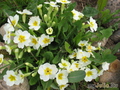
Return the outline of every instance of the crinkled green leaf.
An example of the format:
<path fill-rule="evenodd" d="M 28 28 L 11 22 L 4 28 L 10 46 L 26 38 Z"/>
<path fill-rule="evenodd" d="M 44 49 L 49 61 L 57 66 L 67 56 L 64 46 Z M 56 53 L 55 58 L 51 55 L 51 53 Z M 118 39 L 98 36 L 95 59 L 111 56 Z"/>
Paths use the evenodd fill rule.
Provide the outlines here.
<path fill-rule="evenodd" d="M 97 15 L 98 14 L 98 10 L 92 7 L 88 7 L 86 6 L 83 11 L 83 14 L 88 17 Z"/>
<path fill-rule="evenodd" d="M 110 28 L 106 29 L 99 31 L 102 33 L 103 37 L 109 38 L 113 33 L 114 30 Z"/>
<path fill-rule="evenodd" d="M 85 76 L 85 71 L 80 70 L 78 71 L 74 71 L 70 73 L 69 72 L 68 79 L 71 84 L 72 83 L 79 82 L 83 80 Z"/>

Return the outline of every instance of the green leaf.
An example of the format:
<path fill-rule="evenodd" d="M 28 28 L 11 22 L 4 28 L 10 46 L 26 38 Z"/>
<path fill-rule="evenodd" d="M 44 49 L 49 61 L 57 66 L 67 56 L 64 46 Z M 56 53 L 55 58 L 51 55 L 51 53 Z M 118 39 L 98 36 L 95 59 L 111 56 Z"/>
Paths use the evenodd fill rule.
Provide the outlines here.
<path fill-rule="evenodd" d="M 51 61 L 53 58 L 53 53 L 49 51 L 45 52 L 43 56 L 48 60 Z"/>
<path fill-rule="evenodd" d="M 92 7 L 88 7 L 86 6 L 83 11 L 83 14 L 88 17 L 97 15 L 98 14 L 98 10 Z"/>
<path fill-rule="evenodd" d="M 38 77 L 40 76 L 36 75 L 35 77 L 31 77 L 29 82 L 31 86 L 32 85 L 35 85 L 38 81 L 39 80 Z"/>
<path fill-rule="evenodd" d="M 61 60 L 62 56 L 61 52 L 58 52 L 57 54 L 52 61 L 53 64 L 58 64 Z"/>
<path fill-rule="evenodd" d="M 69 73 L 68 78 L 69 82 L 72 83 L 79 82 L 83 80 L 85 76 L 85 71 L 79 70 L 80 71 L 76 71 Z"/>
<path fill-rule="evenodd" d="M 100 11 L 102 11 L 107 4 L 108 0 L 98 0 L 97 3 L 97 9 Z"/>
<path fill-rule="evenodd" d="M 109 38 L 112 34 L 114 30 L 110 28 L 106 29 L 99 31 L 102 33 L 103 37 Z"/>
<path fill-rule="evenodd" d="M 42 85 L 44 89 L 42 90 L 47 90 L 47 88 L 49 88 L 52 83 L 52 80 L 50 80 L 46 82 L 45 82 L 41 80 Z"/>
<path fill-rule="evenodd" d="M 41 86 L 37 86 L 37 90 L 43 90 Z"/>
<path fill-rule="evenodd" d="M 120 47 L 120 42 L 118 43 L 114 46 L 112 50 L 112 54 L 115 54 L 118 50 Z"/>
<path fill-rule="evenodd" d="M 52 83 L 50 87 L 54 89 L 57 89 L 58 90 L 59 88 L 57 84 L 53 83 Z"/>
<path fill-rule="evenodd" d="M 65 42 L 65 49 L 68 53 L 72 53 L 73 52 L 70 48 L 70 44 L 67 42 Z"/>

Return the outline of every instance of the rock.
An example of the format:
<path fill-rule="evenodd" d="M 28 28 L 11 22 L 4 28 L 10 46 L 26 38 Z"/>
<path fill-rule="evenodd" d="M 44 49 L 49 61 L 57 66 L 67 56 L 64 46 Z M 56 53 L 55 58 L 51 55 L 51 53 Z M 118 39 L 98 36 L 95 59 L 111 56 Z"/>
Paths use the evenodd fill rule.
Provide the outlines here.
<path fill-rule="evenodd" d="M 27 78 L 25 78 L 23 83 L 19 85 L 15 85 L 11 86 L 6 85 L 6 82 L 4 80 L 0 80 L 0 90 L 30 90 L 30 88 Z M 1 53 L 5 55 L 6 54 L 7 56 L 8 53 L 4 50 L 1 51 L 0 49 L 0 55 Z M 0 41 L 0 46 L 4 46 L 5 44 L 1 42 Z M 9 57 L 5 57 L 4 60 L 9 60 L 10 58 Z M 2 73 L 2 71 L 6 68 L 2 68 L 1 70 L 0 68 L 0 73 Z M 0 67 L 3 67 L 4 65 L 5 64 L 1 64 Z M 9 69 L 9 65 L 7 68 Z"/>
<path fill-rule="evenodd" d="M 103 75 L 100 76 L 100 82 L 103 83 L 108 83 L 106 82 L 118 84 L 119 88 L 120 86 L 120 60 L 116 59 L 118 60 L 116 60 L 110 64 L 109 69 L 110 70 L 104 71 Z"/>

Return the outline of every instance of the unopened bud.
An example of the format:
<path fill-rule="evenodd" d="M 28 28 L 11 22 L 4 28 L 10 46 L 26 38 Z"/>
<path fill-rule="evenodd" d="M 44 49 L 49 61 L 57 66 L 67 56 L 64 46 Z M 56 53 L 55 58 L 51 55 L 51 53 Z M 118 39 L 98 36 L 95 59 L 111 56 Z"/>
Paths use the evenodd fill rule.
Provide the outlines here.
<path fill-rule="evenodd" d="M 37 72 L 33 72 L 35 73 L 32 73 L 32 77 L 35 77 L 37 74 Z"/>
<path fill-rule="evenodd" d="M 27 62 L 24 64 L 30 67 L 34 67 L 31 63 Z"/>
<path fill-rule="evenodd" d="M 30 73 L 23 74 L 24 77 L 26 77 L 30 75 L 32 73 Z"/>

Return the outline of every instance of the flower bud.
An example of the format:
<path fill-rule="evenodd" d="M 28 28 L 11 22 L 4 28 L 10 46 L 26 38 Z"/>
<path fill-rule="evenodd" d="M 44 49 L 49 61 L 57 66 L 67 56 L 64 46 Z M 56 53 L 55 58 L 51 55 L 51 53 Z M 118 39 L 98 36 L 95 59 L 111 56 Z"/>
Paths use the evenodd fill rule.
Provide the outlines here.
<path fill-rule="evenodd" d="M 35 73 L 32 73 L 32 77 L 35 77 L 37 74 L 37 72 L 33 72 Z"/>
<path fill-rule="evenodd" d="M 29 76 L 31 73 L 27 73 L 22 76 L 26 77 Z"/>
<path fill-rule="evenodd" d="M 48 18 L 47 14 L 44 14 L 44 19 L 46 23 L 48 20 L 47 16 Z"/>
<path fill-rule="evenodd" d="M 30 67 L 34 67 L 31 63 L 27 62 L 24 64 Z"/>

